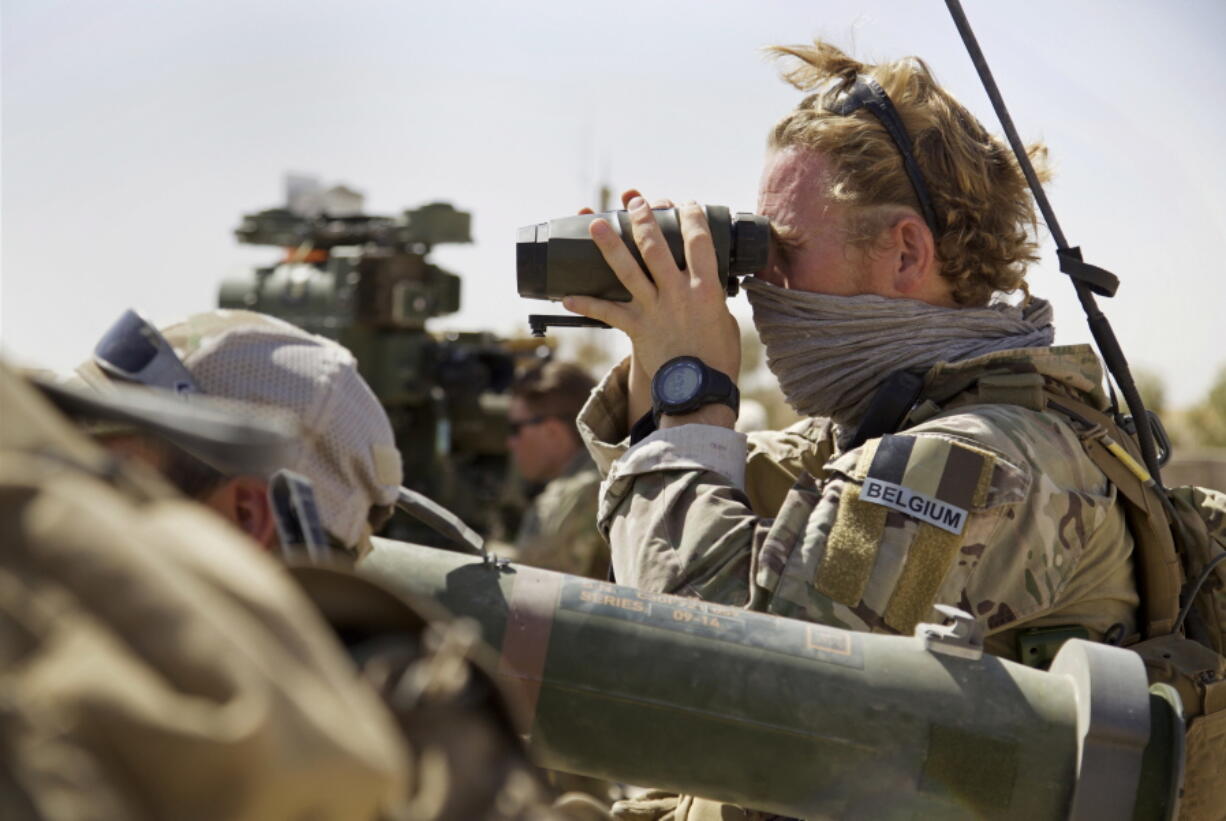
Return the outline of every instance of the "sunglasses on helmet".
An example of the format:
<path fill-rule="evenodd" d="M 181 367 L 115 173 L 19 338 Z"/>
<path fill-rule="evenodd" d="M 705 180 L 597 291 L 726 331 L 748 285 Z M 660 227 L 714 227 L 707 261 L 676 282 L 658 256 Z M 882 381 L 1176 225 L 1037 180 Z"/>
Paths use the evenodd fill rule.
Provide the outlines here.
<path fill-rule="evenodd" d="M 97 344 L 94 351 L 94 361 L 107 375 L 120 380 L 172 391 L 178 394 L 195 394 L 202 393 L 192 376 L 171 346 L 160 332 L 130 308 L 114 323 Z"/>

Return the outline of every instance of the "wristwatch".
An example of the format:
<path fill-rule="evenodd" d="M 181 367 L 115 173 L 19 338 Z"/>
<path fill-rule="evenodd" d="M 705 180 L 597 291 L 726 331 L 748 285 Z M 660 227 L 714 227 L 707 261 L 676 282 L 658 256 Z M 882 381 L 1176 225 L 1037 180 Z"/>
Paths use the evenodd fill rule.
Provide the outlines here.
<path fill-rule="evenodd" d="M 691 356 L 680 356 L 670 360 L 660 367 L 654 376 L 651 385 L 653 420 L 657 425 L 661 414 L 678 415 L 689 413 L 709 404 L 721 403 L 729 406 L 736 415 L 739 410 L 739 392 L 735 384 L 726 374 L 711 368 L 699 359 Z"/>

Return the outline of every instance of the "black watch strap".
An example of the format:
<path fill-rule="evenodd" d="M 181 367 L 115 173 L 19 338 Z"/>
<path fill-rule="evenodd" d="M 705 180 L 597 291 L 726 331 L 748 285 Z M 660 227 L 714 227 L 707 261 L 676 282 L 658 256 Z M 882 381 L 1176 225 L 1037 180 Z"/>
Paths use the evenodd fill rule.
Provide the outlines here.
<path fill-rule="evenodd" d="M 653 410 L 649 410 L 634 423 L 630 430 L 630 444 L 633 446 L 655 432 L 658 428 L 654 412 Z"/>
<path fill-rule="evenodd" d="M 735 414 L 739 413 L 740 393 L 734 381 L 726 374 L 711 367 L 695 356 L 680 356 L 663 363 L 652 378 L 652 412 L 657 426 L 661 415 L 670 414 L 685 415 L 711 404 L 724 404 L 731 408 Z M 692 375 L 695 369 L 700 372 L 699 381 L 695 388 L 701 386 L 701 393 L 669 401 L 661 380 L 668 381 L 673 375 L 688 369 Z"/>

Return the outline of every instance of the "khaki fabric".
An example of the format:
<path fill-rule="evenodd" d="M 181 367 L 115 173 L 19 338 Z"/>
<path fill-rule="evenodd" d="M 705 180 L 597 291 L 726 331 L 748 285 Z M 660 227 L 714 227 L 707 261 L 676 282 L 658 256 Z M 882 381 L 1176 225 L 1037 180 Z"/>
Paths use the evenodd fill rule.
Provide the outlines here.
<path fill-rule="evenodd" d="M 859 630 L 910 633 L 917 620 L 939 620 L 934 604 L 955 604 L 982 620 L 991 653 L 1016 659 L 1016 632 L 1023 627 L 1084 625 L 1096 639 L 1117 623 L 1132 633 L 1138 600 L 1133 578 L 1132 545 L 1113 487 L 1089 459 L 1064 418 L 1011 404 L 969 404 L 900 432 L 910 456 L 898 481 L 937 494 L 937 488 L 971 481 L 961 466 L 971 466 L 985 484 L 961 503 L 968 515 L 956 538 L 927 522 L 860 498 L 884 438 L 832 457 L 818 477 L 806 472 L 785 496 L 774 519 L 755 516 L 746 496 L 716 474 L 669 462 L 672 451 L 644 442 L 609 468 L 601 502 L 601 526 L 607 529 L 619 581 L 658 592 L 685 593 L 728 604 L 749 604 L 783 615 Z M 939 397 L 954 396 L 982 376 L 1035 372 L 1099 407 L 1104 402 L 1096 383 L 1102 369 L 1088 346 L 1006 351 L 932 369 L 926 390 Z M 581 418 L 589 435 L 616 434 L 587 411 L 607 406 L 608 397 L 593 396 Z"/>
<path fill-rule="evenodd" d="M 808 474 L 817 477 L 824 477 L 825 465 L 837 450 L 831 422 L 825 419 L 803 419 L 780 431 L 761 431 L 748 434 L 748 446 L 745 490 L 754 514 L 763 518 L 774 518 L 788 493 L 802 475 Z"/>
<path fill-rule="evenodd" d="M 533 500 L 523 518 L 513 551 L 506 551 L 508 558 L 531 566 L 604 580 L 607 576 L 609 565 L 609 548 L 596 526 L 597 505 L 600 477 L 591 458 L 582 448 L 561 475 L 550 481 Z"/>
<path fill-rule="evenodd" d="M 1187 638 L 1177 634 L 1153 638 L 1131 646 L 1145 661 L 1151 680 L 1171 684 L 1178 691 L 1188 720 L 1185 773 L 1179 818 L 1189 821 L 1226 821 L 1226 654 L 1226 563 L 1218 563 L 1211 571 L 1206 568 L 1226 550 L 1226 493 L 1199 487 L 1179 487 L 1169 491 L 1177 525 L 1182 529 L 1183 566 L 1190 581 L 1209 573 L 1184 624 Z"/>
<path fill-rule="evenodd" d="M 628 438 L 631 424 L 628 418 L 628 385 L 630 361 L 628 357 L 613 367 L 592 392 L 576 420 L 576 425 L 601 477 L 607 476 L 614 463 L 625 453 L 629 446 Z"/>
<path fill-rule="evenodd" d="M 1180 821 L 1226 821 L 1226 738 L 1226 708 L 1200 719 L 1190 728 L 1186 741 L 1187 765 L 1179 814 Z"/>
<path fill-rule="evenodd" d="M 1115 489 L 1088 457 L 1065 418 L 1013 404 L 965 404 L 942 414 L 934 404 L 924 422 L 842 453 L 833 447 L 837 430 L 797 437 L 783 434 L 755 445 L 759 469 L 747 473 L 743 490 L 713 471 L 693 468 L 693 460 L 650 440 L 609 460 L 626 431 L 617 424 L 625 415 L 626 369 L 615 369 L 598 388 L 581 415 L 580 426 L 597 461 L 607 460 L 599 523 L 608 536 L 619 582 L 652 591 L 694 596 L 854 630 L 910 634 L 918 621 L 942 621 L 935 604 L 951 604 L 973 614 L 984 626 L 988 652 L 1016 660 L 1018 631 L 1032 627 L 1082 625 L 1097 640 L 1118 623 L 1126 634 L 1134 632 L 1138 602 L 1131 555 L 1133 545 Z M 1096 407 L 1104 407 L 1101 366 L 1088 345 L 1000 352 L 932 369 L 925 379 L 925 392 L 937 404 L 964 393 L 985 377 L 1037 372 L 1053 387 Z M 904 494 L 922 494 L 937 504 L 957 500 L 953 531 L 870 499 L 869 479 L 885 480 Z M 659 806 L 623 804 L 616 809 L 625 818 L 755 817 L 751 812 L 681 796 L 671 804 L 661 796 Z M 780 498 L 781 478 L 795 474 L 795 483 Z M 762 445 L 778 447 L 778 462 Z M 817 471 L 811 463 L 829 455 Z"/>
<path fill-rule="evenodd" d="M 1145 663 L 1150 681 L 1168 683 L 1178 692 L 1187 724 L 1185 769 L 1178 818 L 1182 821 L 1226 821 L 1226 728 L 1226 658 L 1198 641 L 1172 634 L 1143 641 L 1130 647 Z"/>
<path fill-rule="evenodd" d="M 964 465 L 974 465 L 986 483 L 965 506 L 967 517 L 956 539 L 920 519 L 858 498 L 883 438 L 832 457 L 817 477 L 805 472 L 779 503 L 774 519 L 756 516 L 745 492 L 730 486 L 721 475 L 670 462 L 670 451 L 647 442 L 609 466 L 600 507 L 601 524 L 609 536 L 619 581 L 657 592 L 689 594 L 728 604 L 749 604 L 779 614 L 851 629 L 909 633 L 918 620 L 939 620 L 934 604 L 956 604 L 983 622 L 990 652 L 1015 660 L 1019 628 L 1081 624 L 1097 639 L 1118 622 L 1131 634 L 1138 602 L 1131 560 L 1132 543 L 1113 487 L 1085 455 L 1075 433 L 1061 416 L 1007 404 L 971 404 L 935 416 L 900 433 L 911 453 L 903 482 L 935 492 L 941 481 L 957 485 Z M 983 376 L 1038 371 L 1050 382 L 1099 407 L 1101 367 L 1088 346 L 1002 352 L 932 369 L 925 390 L 942 399 L 959 394 Z M 622 432 L 613 425 L 615 397 L 625 394 L 624 370 L 615 370 L 590 400 L 579 420 L 596 453 L 608 453 L 608 443 Z M 777 501 L 761 496 L 758 506 L 774 507 Z"/>
<path fill-rule="evenodd" d="M 802 474 L 821 475 L 824 465 L 836 450 L 832 425 L 825 419 L 803 419 L 781 431 L 754 431 L 747 435 L 748 450 L 745 475 L 746 493 L 755 514 L 766 518 L 775 516 L 788 492 Z M 629 448 L 629 425 L 626 420 L 628 368 L 628 358 L 611 369 L 589 399 L 576 422 L 601 477 L 606 477 L 614 462 Z"/>
<path fill-rule="evenodd" d="M 219 518 L 193 504 L 180 500 L 153 475 L 123 468 L 78 433 L 23 380 L 0 364 L 0 694 L 0 818 L 209 818 L 372 818 L 385 816 L 404 794 L 405 753 L 390 716 L 371 690 L 357 683 L 354 669 L 324 623 L 281 569 Z"/>

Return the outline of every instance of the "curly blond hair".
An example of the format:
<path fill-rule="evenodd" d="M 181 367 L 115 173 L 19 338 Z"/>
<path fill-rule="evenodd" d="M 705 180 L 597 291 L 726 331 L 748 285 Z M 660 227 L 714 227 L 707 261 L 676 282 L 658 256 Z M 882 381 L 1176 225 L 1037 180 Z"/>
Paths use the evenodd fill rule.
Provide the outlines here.
<path fill-rule="evenodd" d="M 913 151 L 933 201 L 939 228 L 934 238 L 942 275 L 951 283 L 953 299 L 960 305 L 985 305 L 995 291 L 1029 293 L 1024 278 L 1027 265 L 1036 259 L 1036 212 L 1023 175 L 1008 146 L 985 130 L 978 120 L 938 84 L 925 62 L 914 57 L 876 65 L 857 62 L 838 48 L 819 40 L 811 46 L 776 46 L 767 50 L 773 58 L 792 61 L 782 76 L 799 90 L 812 92 L 774 127 L 769 142 L 772 149 L 796 147 L 818 151 L 830 162 L 832 170 L 828 196 L 848 209 L 849 242 L 861 247 L 871 246 L 897 217 L 900 204 L 920 212 L 920 206 L 896 145 L 874 114 L 864 107 L 844 117 L 824 110 L 832 95 L 850 86 L 861 73 L 873 77 L 888 94 L 913 141 Z M 1045 175 L 1046 148 L 1036 142 L 1027 149 L 1042 179 Z"/>

